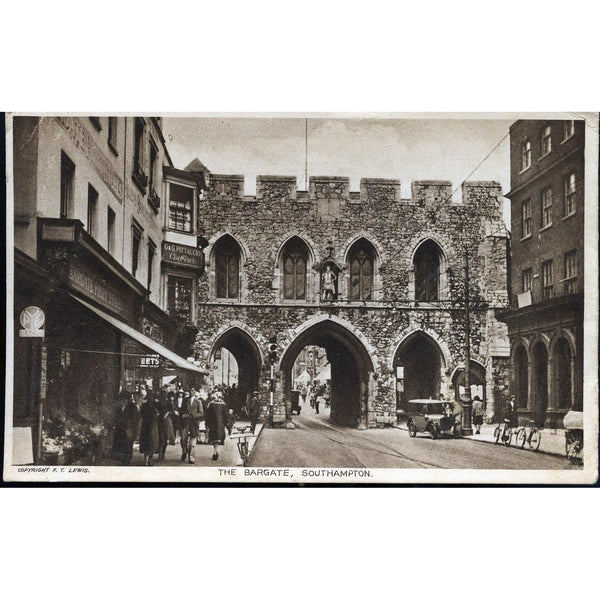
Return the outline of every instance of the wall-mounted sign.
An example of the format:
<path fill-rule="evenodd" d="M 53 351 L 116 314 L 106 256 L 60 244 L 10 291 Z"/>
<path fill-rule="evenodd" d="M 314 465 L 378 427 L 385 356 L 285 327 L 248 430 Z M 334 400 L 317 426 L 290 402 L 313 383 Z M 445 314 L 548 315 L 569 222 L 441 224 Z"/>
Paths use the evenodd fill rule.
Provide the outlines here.
<path fill-rule="evenodd" d="M 202 270 L 204 266 L 204 255 L 201 248 L 187 246 L 170 242 L 163 242 L 162 251 L 162 260 L 166 263 L 192 269 Z"/>
<path fill-rule="evenodd" d="M 44 331 L 42 328 L 45 322 L 45 316 L 43 311 L 39 307 L 31 306 L 23 310 L 20 315 L 20 323 L 23 328 L 19 332 L 19 337 L 44 337 Z"/>
<path fill-rule="evenodd" d="M 142 368 L 156 368 L 160 367 L 160 358 L 158 354 L 153 355 L 149 355 L 140 357 L 140 362 L 139 366 Z"/>

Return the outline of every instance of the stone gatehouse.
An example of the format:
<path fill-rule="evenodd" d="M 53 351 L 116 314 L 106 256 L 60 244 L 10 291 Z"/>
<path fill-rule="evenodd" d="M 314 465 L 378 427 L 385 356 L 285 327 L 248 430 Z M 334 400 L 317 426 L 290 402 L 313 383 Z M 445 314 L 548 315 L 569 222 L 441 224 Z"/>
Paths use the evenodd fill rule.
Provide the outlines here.
<path fill-rule="evenodd" d="M 297 190 L 296 177 L 258 176 L 256 196 L 244 196 L 244 176 L 210 174 L 208 189 L 198 201 L 198 234 L 207 239 L 205 275 L 197 282 L 197 317 L 196 358 L 210 368 L 220 348 L 226 348 L 238 362 L 240 392 L 245 394 L 257 388 L 265 406 L 272 402 L 273 422 L 290 422 L 291 369 L 298 355 L 308 344 L 324 347 L 331 367 L 331 417 L 334 422 L 364 428 L 393 423 L 410 398 L 459 396 L 464 368 L 465 325 L 464 292 L 466 251 L 469 257 L 471 308 L 471 381 L 483 395 L 490 415 L 507 392 L 508 341 L 505 325 L 496 319 L 496 311 L 507 306 L 507 262 L 508 236 L 502 220 L 502 190 L 498 182 L 465 182 L 456 199 L 450 181 L 414 181 L 410 198 L 402 198 L 399 180 L 361 179 L 360 192 L 351 192 L 348 177 L 311 177 L 308 191 Z M 269 358 L 269 340 L 277 346 L 276 357 Z"/>

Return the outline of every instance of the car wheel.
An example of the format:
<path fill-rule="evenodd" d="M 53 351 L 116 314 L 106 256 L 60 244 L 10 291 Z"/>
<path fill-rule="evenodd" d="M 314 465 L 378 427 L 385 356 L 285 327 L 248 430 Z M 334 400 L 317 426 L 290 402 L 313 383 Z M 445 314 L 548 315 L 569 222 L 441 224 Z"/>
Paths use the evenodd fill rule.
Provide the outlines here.
<path fill-rule="evenodd" d="M 433 424 L 430 428 L 430 434 L 432 439 L 437 439 L 439 434 L 437 427 L 434 425 Z"/>
<path fill-rule="evenodd" d="M 416 425 L 411 421 L 408 424 L 408 428 L 409 436 L 414 438 L 415 436 L 416 438 L 417 430 Z"/>

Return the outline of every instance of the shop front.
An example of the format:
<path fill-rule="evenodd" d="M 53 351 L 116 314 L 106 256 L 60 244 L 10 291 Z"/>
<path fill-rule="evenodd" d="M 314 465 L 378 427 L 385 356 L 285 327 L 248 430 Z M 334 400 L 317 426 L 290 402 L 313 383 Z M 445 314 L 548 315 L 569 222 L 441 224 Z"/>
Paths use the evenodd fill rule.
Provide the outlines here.
<path fill-rule="evenodd" d="M 36 341 L 15 338 L 14 397 L 13 426 L 28 427 L 33 463 L 53 462 L 60 454 L 64 461 L 93 460 L 93 454 L 106 453 L 110 448 L 115 413 L 123 398 L 123 391 L 135 392 L 143 381 L 158 390 L 167 378 L 171 380 L 189 378 L 198 386 L 206 372 L 166 346 L 174 347 L 179 333 L 172 319 L 149 301 L 146 289 L 88 235 L 79 221 L 40 219 L 38 261 L 23 259 L 15 264 L 15 322 L 25 307 L 39 307 L 45 315 L 44 336 Z M 23 453 L 19 465 L 29 461 Z"/>

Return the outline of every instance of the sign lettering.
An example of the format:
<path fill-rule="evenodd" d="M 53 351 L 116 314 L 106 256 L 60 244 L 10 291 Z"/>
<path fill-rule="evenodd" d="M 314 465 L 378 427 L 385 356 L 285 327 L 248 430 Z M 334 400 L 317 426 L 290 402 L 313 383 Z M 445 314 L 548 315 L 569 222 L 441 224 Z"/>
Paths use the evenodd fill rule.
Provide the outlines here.
<path fill-rule="evenodd" d="M 204 266 L 204 254 L 201 248 L 186 246 L 169 242 L 163 242 L 162 253 L 162 260 L 167 263 L 194 269 L 202 270 Z"/>

